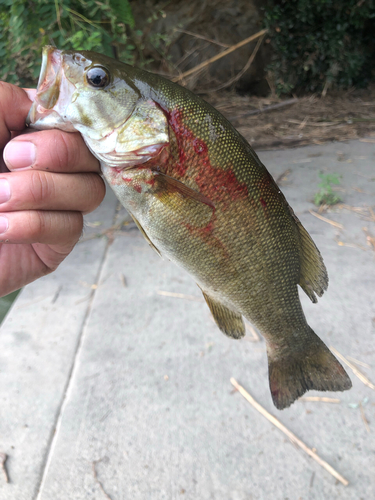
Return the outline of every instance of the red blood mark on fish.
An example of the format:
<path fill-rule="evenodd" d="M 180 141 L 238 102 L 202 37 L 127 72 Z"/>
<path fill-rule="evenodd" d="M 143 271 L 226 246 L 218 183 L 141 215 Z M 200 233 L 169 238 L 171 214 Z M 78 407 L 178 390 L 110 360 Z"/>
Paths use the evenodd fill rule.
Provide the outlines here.
<path fill-rule="evenodd" d="M 159 156 L 155 157 L 140 167 L 163 173 L 187 185 L 209 199 L 215 207 L 211 218 L 205 227 L 199 227 L 186 223 L 182 223 L 193 236 L 202 239 L 209 245 L 220 249 L 224 258 L 228 258 L 228 250 L 221 240 L 215 234 L 215 226 L 217 222 L 216 208 L 221 212 L 230 208 L 231 203 L 245 201 L 248 197 L 248 190 L 246 184 L 239 182 L 232 168 L 224 168 L 212 165 L 209 153 L 209 144 L 195 135 L 186 125 L 183 112 L 179 110 L 170 111 L 164 110 L 167 116 L 168 122 L 171 129 L 170 134 L 174 134 L 178 149 L 171 147 L 174 139 L 171 139 L 170 146 L 164 149 Z"/>
<path fill-rule="evenodd" d="M 200 193 L 208 198 L 216 205 L 217 202 L 223 202 L 222 209 L 224 210 L 228 208 L 230 202 L 246 199 L 248 195 L 248 190 L 245 183 L 239 183 L 232 169 L 224 169 L 219 166 L 215 167 L 211 163 L 209 155 L 209 147 L 202 139 L 195 136 L 191 130 L 184 124 L 182 111 L 177 110 L 168 113 L 168 121 L 177 138 L 179 150 L 179 163 L 171 162 L 167 165 L 167 169 L 166 173 L 172 177 L 179 176 L 182 183 L 190 164 L 194 163 L 196 168 L 197 175 L 192 178 L 198 186 Z"/>
<path fill-rule="evenodd" d="M 194 138 L 192 133 L 184 126 L 182 118 L 182 114 L 180 110 L 174 110 L 167 114 L 168 122 L 172 129 L 175 134 L 178 141 L 179 151 L 179 161 L 175 167 L 179 175 L 182 176 L 186 173 L 186 169 L 188 168 L 187 161 L 187 149 L 190 149 L 189 146 L 191 147 L 191 142 Z"/>
<path fill-rule="evenodd" d="M 193 146 L 196 153 L 199 154 L 206 153 L 207 155 L 207 145 L 201 140 L 197 138 L 195 138 L 193 142 Z"/>
<path fill-rule="evenodd" d="M 155 185 L 155 178 L 150 178 L 152 179 L 146 180 L 144 182 L 152 187 Z"/>
<path fill-rule="evenodd" d="M 268 219 L 270 214 L 269 213 L 267 202 L 266 202 L 261 196 L 259 200 L 263 208 L 264 214 L 266 218 L 267 219 Z M 269 191 L 269 187 L 268 186 L 266 187 L 268 188 L 262 190 L 265 191 L 267 189 L 267 191 Z"/>
<path fill-rule="evenodd" d="M 229 208 L 228 202 L 232 202 L 245 199 L 248 195 L 248 190 L 245 184 L 239 183 L 233 171 L 231 170 L 224 170 L 220 168 L 213 168 L 209 162 L 200 171 L 195 179 L 195 181 L 199 187 L 199 191 L 213 201 L 216 206 L 218 202 L 222 202 L 225 204 L 221 208 L 224 210 Z"/>
<path fill-rule="evenodd" d="M 219 238 L 214 235 L 214 231 L 215 225 L 217 221 L 217 217 L 214 212 L 209 222 L 205 227 L 199 228 L 188 223 L 184 223 L 184 225 L 191 235 L 199 238 L 206 242 L 207 245 L 213 247 L 220 249 L 224 258 L 228 260 L 229 256 L 228 249 Z"/>
<path fill-rule="evenodd" d="M 168 113 L 168 121 L 176 135 L 181 136 L 189 136 L 191 133 L 188 129 L 183 123 L 183 118 L 182 113 L 180 110 L 176 109 Z"/>
<path fill-rule="evenodd" d="M 135 179 L 131 177 L 125 177 L 123 174 L 122 179 L 123 181 L 131 185 L 132 188 L 139 193 L 143 192 L 142 191 L 142 187 L 138 179 L 135 182 Z"/>

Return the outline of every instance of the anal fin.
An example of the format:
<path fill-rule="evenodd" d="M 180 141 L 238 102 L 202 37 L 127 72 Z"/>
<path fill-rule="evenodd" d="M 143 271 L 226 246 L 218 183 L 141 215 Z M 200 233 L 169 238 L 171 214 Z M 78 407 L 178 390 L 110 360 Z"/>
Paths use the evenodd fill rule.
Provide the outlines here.
<path fill-rule="evenodd" d="M 245 326 L 241 314 L 233 311 L 228 308 L 219 302 L 213 299 L 202 290 L 203 295 L 210 310 L 217 325 L 222 332 L 229 337 L 236 339 L 242 338 L 245 334 Z"/>
<path fill-rule="evenodd" d="M 149 238 L 147 234 L 139 222 L 134 215 L 130 213 L 130 214 L 141 233 L 152 249 L 161 257 L 162 257 L 162 255 L 160 251 L 158 249 L 152 242 Z"/>

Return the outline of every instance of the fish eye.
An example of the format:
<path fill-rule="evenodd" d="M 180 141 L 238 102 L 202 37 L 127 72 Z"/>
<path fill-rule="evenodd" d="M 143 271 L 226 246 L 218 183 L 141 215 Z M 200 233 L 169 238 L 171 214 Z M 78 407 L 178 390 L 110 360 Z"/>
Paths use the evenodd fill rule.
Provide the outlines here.
<path fill-rule="evenodd" d="M 108 72 L 103 68 L 101 67 L 93 67 L 87 71 L 86 76 L 87 82 L 92 86 L 96 88 L 103 88 L 108 84 L 110 80 Z"/>

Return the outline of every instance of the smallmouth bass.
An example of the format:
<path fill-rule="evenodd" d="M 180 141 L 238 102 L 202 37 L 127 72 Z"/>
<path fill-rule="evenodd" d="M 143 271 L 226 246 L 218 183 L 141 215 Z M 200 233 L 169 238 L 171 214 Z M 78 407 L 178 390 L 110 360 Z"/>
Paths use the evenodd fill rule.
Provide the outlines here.
<path fill-rule="evenodd" d="M 242 315 L 253 323 L 266 339 L 269 368 L 269 383 L 274 404 L 279 409 L 286 408 L 309 389 L 336 391 L 350 389 L 351 382 L 344 369 L 307 323 L 299 300 L 297 285 L 301 287 L 314 303 L 328 287 L 328 276 L 320 253 L 309 235 L 293 212 L 277 185 L 248 143 L 218 111 L 188 90 L 163 78 L 92 52 L 61 51 L 47 46 L 43 52 L 43 59 L 36 97 L 28 116 L 28 125 L 38 129 L 58 128 L 70 132 L 80 131 L 89 148 L 101 163 L 102 173 L 153 249 L 189 272 L 200 288 L 220 331 L 233 338 L 241 338 L 246 333 Z"/>

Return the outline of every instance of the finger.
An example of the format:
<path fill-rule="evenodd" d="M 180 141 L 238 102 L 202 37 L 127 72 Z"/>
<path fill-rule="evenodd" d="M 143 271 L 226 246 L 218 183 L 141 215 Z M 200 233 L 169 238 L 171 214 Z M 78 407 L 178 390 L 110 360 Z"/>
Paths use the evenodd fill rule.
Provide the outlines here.
<path fill-rule="evenodd" d="M 8 143 L 4 150 L 4 159 L 9 170 L 24 169 L 30 168 L 58 172 L 100 172 L 100 166 L 98 160 L 91 154 L 79 133 L 70 133 L 57 130 L 45 130 L 15 137 L 15 138 Z"/>
<path fill-rule="evenodd" d="M 54 173 L 37 170 L 0 174 L 0 212 L 28 210 L 56 210 L 77 211 L 88 213 L 94 210 L 103 200 L 105 193 L 105 185 L 103 179 L 97 174 L 92 173 L 72 174 L 68 175 L 60 173 Z"/>
<path fill-rule="evenodd" d="M 83 215 L 79 212 L 45 211 L 30 210 L 26 211 L 4 213 L 0 215 L 0 243 L 42 243 L 50 245 L 60 245 L 71 248 L 78 240 L 82 232 L 83 224 Z"/>
<path fill-rule="evenodd" d="M 25 122 L 31 103 L 26 92 L 20 88 L 5 82 L 0 82 L 0 150 L 3 148 L 10 138 L 10 130 L 19 131 L 25 129 Z"/>
<path fill-rule="evenodd" d="M 55 270 L 58 266 L 71 251 L 73 247 L 62 247 L 35 243 L 33 244 L 14 244 L 10 245 L 4 244 L 0 244 L 0 274 L 1 278 L 0 283 L 0 297 L 8 294 Z"/>
<path fill-rule="evenodd" d="M 23 89 L 27 95 L 30 100 L 33 101 L 35 100 L 37 89 L 35 89 L 23 88 Z"/>

